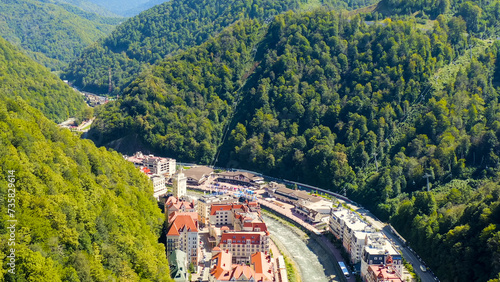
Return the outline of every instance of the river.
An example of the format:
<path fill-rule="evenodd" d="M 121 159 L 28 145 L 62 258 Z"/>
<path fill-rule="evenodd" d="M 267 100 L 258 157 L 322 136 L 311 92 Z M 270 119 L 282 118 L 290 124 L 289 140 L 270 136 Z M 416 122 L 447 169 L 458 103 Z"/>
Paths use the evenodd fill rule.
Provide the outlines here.
<path fill-rule="evenodd" d="M 301 276 L 303 282 L 318 282 L 339 281 L 334 263 L 336 263 L 318 243 L 312 239 L 306 239 L 299 234 L 304 232 L 297 228 L 290 226 L 263 214 L 263 218 L 270 232 L 286 249 L 299 268 Z M 201 194 L 190 191 L 188 191 L 188 195 L 193 198 L 197 199 Z"/>
<path fill-rule="evenodd" d="M 318 243 L 312 239 L 305 239 L 296 232 L 293 231 L 293 227 L 280 222 L 264 214 L 263 218 L 266 223 L 268 229 L 273 236 L 280 241 L 282 245 L 286 248 L 288 252 L 299 268 L 301 273 L 302 281 L 306 282 L 313 281 L 341 281 L 337 278 L 337 274 L 332 260 Z M 302 233 L 297 227 L 298 233 Z"/>

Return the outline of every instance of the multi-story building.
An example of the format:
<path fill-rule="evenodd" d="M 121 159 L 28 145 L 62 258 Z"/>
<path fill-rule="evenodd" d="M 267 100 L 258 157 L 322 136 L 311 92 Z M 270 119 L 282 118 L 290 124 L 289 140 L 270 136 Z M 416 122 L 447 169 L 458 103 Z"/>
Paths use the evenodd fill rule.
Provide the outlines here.
<path fill-rule="evenodd" d="M 362 253 L 365 243 L 366 236 L 376 231 L 360 218 L 357 214 L 339 206 L 331 210 L 329 224 L 329 229 L 336 238 L 342 241 L 344 249 L 349 253 L 352 263 L 355 264 L 360 262 Z"/>
<path fill-rule="evenodd" d="M 167 218 L 170 218 L 172 214 L 176 212 L 185 213 L 196 213 L 196 217 L 197 215 L 196 210 L 195 201 L 189 201 L 185 199 L 180 199 L 176 197 L 172 196 L 165 201 L 165 214 Z"/>
<path fill-rule="evenodd" d="M 176 159 L 157 157 L 153 155 L 143 155 L 142 152 L 137 152 L 134 156 L 126 158 L 127 160 L 133 162 L 136 167 L 145 167 L 149 169 L 152 174 L 158 174 L 163 175 L 169 178 L 175 173 L 176 169 Z"/>
<path fill-rule="evenodd" d="M 223 231 L 220 239 L 219 248 L 223 251 L 230 251 L 233 255 L 233 261 L 236 263 L 250 263 L 251 255 L 256 252 L 262 252 L 266 253 L 269 252 L 269 245 L 270 235 L 268 231 L 262 232 L 247 232 L 227 231 Z"/>
<path fill-rule="evenodd" d="M 209 220 L 211 224 L 216 226 L 223 225 L 233 225 L 235 212 L 244 212 L 248 211 L 248 206 L 241 204 L 212 204 L 210 211 Z"/>
<path fill-rule="evenodd" d="M 183 171 L 182 167 L 173 177 L 173 196 L 179 198 L 184 197 L 187 193 L 187 186 L 186 188 L 187 179 L 183 172 Z"/>
<path fill-rule="evenodd" d="M 189 214 L 175 214 L 175 216 L 170 225 L 170 227 L 167 233 L 167 243 L 166 247 L 168 255 L 169 253 L 175 250 L 180 250 L 186 253 L 188 258 L 188 262 L 192 263 L 196 266 L 198 262 L 199 244 L 198 225 L 196 220 Z"/>
<path fill-rule="evenodd" d="M 331 212 L 329 222 L 329 229 L 330 231 L 338 240 L 343 241 L 343 236 L 345 220 L 349 214 L 349 210 L 342 208 L 340 204 L 338 207 L 331 210 Z"/>
<path fill-rule="evenodd" d="M 154 196 L 158 201 L 160 196 L 167 194 L 168 191 L 166 185 L 165 186 L 166 181 L 165 177 L 163 175 L 159 175 L 158 174 L 150 176 L 151 181 L 153 182 L 154 192 Z"/>
<path fill-rule="evenodd" d="M 403 281 L 397 274 L 395 270 L 392 266 L 388 265 L 370 265 L 368 268 L 367 274 L 365 278 L 365 281 L 370 282 L 403 282 Z"/>
<path fill-rule="evenodd" d="M 300 214 L 306 217 L 309 222 L 313 223 L 317 223 L 325 220 L 326 221 L 330 215 L 332 208 L 333 203 L 331 201 L 316 197 L 314 198 L 310 198 L 306 200 L 304 199 L 300 199 L 296 202 L 295 207 L 295 211 Z"/>
<path fill-rule="evenodd" d="M 368 270 L 369 266 L 386 265 L 391 265 L 392 269 L 394 269 L 395 273 L 398 277 L 402 277 L 403 270 L 402 257 L 400 253 L 396 250 L 384 236 L 381 232 L 375 232 L 367 235 L 365 244 L 362 255 L 361 266 L 361 274 L 365 281 L 368 274 Z"/>
<path fill-rule="evenodd" d="M 213 169 L 209 167 L 205 166 L 195 166 L 188 169 L 187 168 L 184 172 L 187 178 L 187 182 L 189 185 L 196 186 L 203 184 L 205 181 L 209 179 L 213 172 Z"/>
<path fill-rule="evenodd" d="M 210 276 L 209 281 L 213 282 L 230 281 L 267 282 L 274 281 L 273 264 L 271 257 L 266 253 L 257 252 L 251 255 L 250 261 L 249 265 L 241 264 L 232 264 L 232 254 L 227 251 L 220 251 L 214 255 L 211 261 Z"/>
<path fill-rule="evenodd" d="M 267 191 L 269 195 L 283 202 L 289 203 L 295 205 L 295 212 L 304 216 L 305 216 L 307 221 L 314 223 L 320 222 L 328 219 L 333 203 L 320 197 L 312 195 L 302 190 L 296 190 L 287 188 L 285 185 L 272 182 L 270 182 L 267 187 Z"/>
<path fill-rule="evenodd" d="M 261 176 L 257 176 L 253 174 L 248 172 L 234 171 L 227 171 L 221 172 L 216 174 L 215 177 L 217 182 L 229 183 L 232 184 L 258 188 L 264 183 L 263 179 L 264 180 Z"/>
<path fill-rule="evenodd" d="M 197 208 L 198 213 L 200 218 L 200 226 L 204 226 L 209 223 L 210 210 L 212 205 L 215 204 L 222 204 L 237 203 L 237 199 L 229 195 L 212 195 L 208 196 L 203 196 L 198 199 Z"/>
<path fill-rule="evenodd" d="M 267 228 L 260 214 L 260 206 L 255 202 L 249 202 L 244 204 L 239 204 L 235 203 L 229 204 L 212 204 L 210 210 L 209 221 L 211 225 L 217 227 L 223 225 L 232 227 L 236 231 L 266 231 Z"/>

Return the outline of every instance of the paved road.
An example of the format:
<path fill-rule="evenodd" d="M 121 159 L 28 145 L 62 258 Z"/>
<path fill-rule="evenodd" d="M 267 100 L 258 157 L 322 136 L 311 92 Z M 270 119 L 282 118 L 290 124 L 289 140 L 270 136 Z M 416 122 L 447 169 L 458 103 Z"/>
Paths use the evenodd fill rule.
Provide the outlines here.
<path fill-rule="evenodd" d="M 356 211 L 360 214 L 373 226 L 377 229 L 381 231 L 387 238 L 391 240 L 392 244 L 403 253 L 403 257 L 410 263 L 413 265 L 414 271 L 421 279 L 424 282 L 429 282 L 438 281 L 437 278 L 428 271 L 424 272 L 420 269 L 420 265 L 425 264 L 424 262 L 420 260 L 419 256 L 408 248 L 404 246 L 404 242 L 400 241 L 399 237 L 394 234 L 391 229 L 388 225 L 382 222 L 366 209 L 355 206 L 351 204 L 348 204 L 352 209 Z"/>
<path fill-rule="evenodd" d="M 416 253 L 405 247 L 403 243 L 393 234 L 387 224 L 381 221 L 368 210 L 346 202 L 340 199 L 338 200 L 347 204 L 354 210 L 364 216 L 366 221 L 370 223 L 377 229 L 384 233 L 387 238 L 391 239 L 393 243 L 398 249 L 402 251 L 404 258 L 413 265 L 415 273 L 420 277 L 423 282 L 428 282 L 439 281 L 435 276 L 428 271 L 422 272 L 419 265 L 426 264 L 420 260 Z M 258 202 L 283 214 L 291 218 L 304 227 L 313 232 L 317 231 L 317 229 L 296 216 L 287 208 L 283 209 L 260 198 L 258 198 Z M 190 188 L 205 190 L 211 190 L 207 186 L 208 181 L 201 187 L 187 187 Z M 239 187 L 236 185 L 232 185 L 224 184 L 229 187 Z"/>

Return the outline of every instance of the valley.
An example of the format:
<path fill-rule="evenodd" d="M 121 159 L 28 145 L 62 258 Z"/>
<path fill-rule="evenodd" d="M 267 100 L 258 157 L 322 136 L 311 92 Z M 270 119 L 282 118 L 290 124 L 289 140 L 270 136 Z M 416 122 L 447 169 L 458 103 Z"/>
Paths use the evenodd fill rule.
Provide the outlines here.
<path fill-rule="evenodd" d="M 267 280 L 278 279 L 291 264 L 271 255 L 266 247 L 270 235 L 261 230 L 260 207 L 290 207 L 290 217 L 314 234 L 325 232 L 339 251 L 350 272 L 341 272 L 345 267 L 321 257 L 308 268 L 297 243 L 286 242 L 286 231 L 272 222 L 269 228 L 297 260 L 303 281 L 326 281 L 330 278 L 371 281 L 380 275 L 396 281 L 500 281 L 500 40 L 500 1 L 328 0 L 180 0 L 160 1 L 12 0 L 0 2 L 0 154 L 1 236 L 0 255 L 4 263 L 0 281 L 173 281 L 178 274 L 188 280 L 192 262 L 205 268 L 201 280 L 224 281 L 225 274 L 242 279 Z M 159 197 L 169 186 L 179 202 L 191 205 L 182 199 L 179 183 L 198 180 L 208 170 L 215 179 L 265 185 L 267 196 L 244 208 L 237 205 L 217 214 L 207 240 L 216 250 L 202 263 L 193 244 L 179 247 L 193 240 L 204 218 L 182 213 L 168 218 L 157 207 L 165 205 Z M 232 213 L 231 232 L 258 232 L 260 238 L 238 249 L 220 221 Z M 141 157 L 141 166 L 123 159 L 134 154 Z M 155 172 L 155 164 L 165 162 L 169 172 Z M 355 203 L 326 202 L 331 196 Z M 15 228 L 8 225 L 15 209 Z M 251 182 L 265 174 L 263 183 Z M 185 163 L 199 164 L 194 169 Z"/>

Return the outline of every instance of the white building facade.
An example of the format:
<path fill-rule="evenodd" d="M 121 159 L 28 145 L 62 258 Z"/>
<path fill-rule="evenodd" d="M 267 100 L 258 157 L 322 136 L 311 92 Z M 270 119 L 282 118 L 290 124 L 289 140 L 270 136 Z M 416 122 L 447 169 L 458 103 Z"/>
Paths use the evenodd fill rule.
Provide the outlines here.
<path fill-rule="evenodd" d="M 176 173 L 173 177 L 173 196 L 179 198 L 186 195 L 187 192 L 186 187 L 187 183 L 187 179 L 183 172 L 182 167 L 179 172 Z"/>
<path fill-rule="evenodd" d="M 158 200 L 160 196 L 167 194 L 168 191 L 166 185 L 166 180 L 164 176 L 156 174 L 149 177 L 153 183 L 154 191 L 154 197 Z"/>

